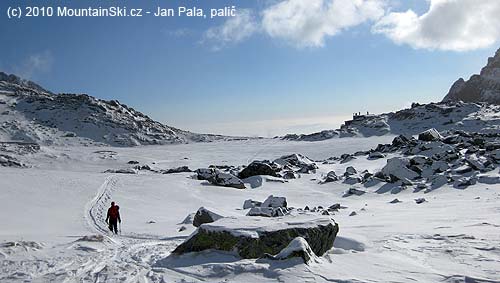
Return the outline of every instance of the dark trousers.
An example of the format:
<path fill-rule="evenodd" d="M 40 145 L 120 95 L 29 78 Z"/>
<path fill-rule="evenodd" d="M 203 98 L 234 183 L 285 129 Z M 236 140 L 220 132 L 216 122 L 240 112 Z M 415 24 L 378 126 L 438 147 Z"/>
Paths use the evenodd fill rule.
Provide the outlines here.
<path fill-rule="evenodd" d="M 118 232 L 117 223 L 117 219 L 109 219 L 109 227 L 110 231 L 114 232 L 116 235 Z"/>

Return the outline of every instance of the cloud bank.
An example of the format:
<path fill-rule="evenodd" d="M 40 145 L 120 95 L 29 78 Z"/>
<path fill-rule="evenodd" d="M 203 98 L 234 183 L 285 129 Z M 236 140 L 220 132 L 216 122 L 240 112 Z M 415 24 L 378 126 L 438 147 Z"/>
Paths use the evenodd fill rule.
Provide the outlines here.
<path fill-rule="evenodd" d="M 377 0 L 310 0 L 306 1 L 300 0 L 285 0 L 267 8 L 262 13 L 262 27 L 266 34 L 273 38 L 283 39 L 299 47 L 319 47 L 324 46 L 325 38 L 335 36 L 345 29 L 356 26 L 368 21 L 372 21 L 377 19 L 384 15 L 384 2 Z"/>
<path fill-rule="evenodd" d="M 327 38 L 333 37 L 344 31 L 362 24 L 372 24 L 371 32 L 375 34 L 382 34 L 397 44 L 405 44 L 417 49 L 422 49 L 456 51 L 465 51 L 488 47 L 500 41 L 500 0 L 427 0 L 429 7 L 428 11 L 419 16 L 413 9 L 401 12 L 394 12 L 390 0 L 282 0 L 270 2 L 271 4 L 256 12 L 249 9 L 241 10 L 237 17 L 229 19 L 221 25 L 209 29 L 204 35 L 204 42 L 210 42 L 216 51 L 223 47 L 243 41 L 255 34 L 262 34 L 274 39 L 286 42 L 298 48 L 310 48 L 323 47 Z"/>
<path fill-rule="evenodd" d="M 373 32 L 383 34 L 398 44 L 407 44 L 418 49 L 433 49 L 459 51 L 465 51 L 488 47 L 499 41 L 500 35 L 500 1 L 496 0 L 431 0 L 429 10 L 424 14 L 419 16 L 414 11 L 410 10 L 403 12 L 392 12 L 387 14 L 374 25 Z"/>

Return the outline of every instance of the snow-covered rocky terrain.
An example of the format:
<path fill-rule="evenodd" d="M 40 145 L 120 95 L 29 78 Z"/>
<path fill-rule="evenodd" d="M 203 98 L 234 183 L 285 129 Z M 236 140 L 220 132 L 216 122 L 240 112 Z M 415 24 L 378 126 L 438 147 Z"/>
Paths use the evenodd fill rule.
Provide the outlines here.
<path fill-rule="evenodd" d="M 91 144 L 106 144 L 116 146 L 130 146 L 210 141 L 231 138 L 215 135 L 197 134 L 171 127 L 153 120 L 140 112 L 117 101 L 104 101 L 85 94 L 53 94 L 35 83 L 24 80 L 14 75 L 10 75 L 0 72 L 0 141 L 13 141 L 32 142 L 49 145 L 78 144 L 86 145 Z"/>
<path fill-rule="evenodd" d="M 408 134 L 413 135 L 430 128 L 435 128 L 440 131 L 458 130 L 471 131 L 494 132 L 500 132 L 500 48 L 493 57 L 489 58 L 488 62 L 479 75 L 474 75 L 467 81 L 461 78 L 454 83 L 442 102 L 438 103 L 423 104 L 413 103 L 411 108 L 383 114 L 372 114 L 356 113 L 351 120 L 345 122 L 338 130 L 327 130 L 310 134 L 290 134 L 280 138 L 288 140 L 313 141 L 319 141 L 339 137 L 362 136 L 366 137 L 389 134 Z"/>
<path fill-rule="evenodd" d="M 346 121 L 339 129 L 333 130 L 326 130 L 321 132 L 310 134 L 290 134 L 280 138 L 285 140 L 306 141 L 319 141 L 333 138 L 337 138 L 359 136 L 364 137 L 379 136 L 389 134 L 399 135 L 400 134 L 413 135 L 430 128 L 435 128 L 440 131 L 451 132 L 455 130 L 460 130 L 472 132 L 487 132 L 494 133 L 500 131 L 500 105 L 484 103 L 464 102 L 460 101 L 456 102 L 452 101 L 445 102 L 424 104 L 413 103 L 411 108 L 388 113 L 378 114 L 363 114 L 355 115 L 352 120 Z"/>
<path fill-rule="evenodd" d="M 500 178 L 498 169 L 500 141 L 497 135 L 470 135 L 462 131 L 443 138 L 435 131 L 429 131 L 416 138 L 388 136 L 334 139 L 313 143 L 270 139 L 130 147 L 74 146 L 47 146 L 19 148 L 3 147 L 2 151 L 24 165 L 0 167 L 0 198 L 2 202 L 0 217 L 0 282 L 275 282 L 500 282 L 499 222 Z M 284 248 L 281 252 L 257 259 L 250 255 L 243 258 L 232 250 L 207 250 L 191 253 L 173 253 L 181 244 L 200 231 L 227 231 L 234 235 L 263 235 L 264 231 L 298 227 L 305 228 L 329 219 L 339 226 L 332 248 L 318 256 L 314 252 L 314 245 L 300 237 L 281 242 Z M 104 222 L 106 209 L 112 199 L 119 204 L 122 216 L 121 233 L 115 236 L 109 233 Z M 229 178 L 244 183 L 244 189 L 216 183 Z M 238 175 L 255 160 L 274 160 L 257 162 L 239 180 Z M 219 179 L 211 179 L 210 174 L 219 174 Z M 206 224 L 207 216 L 216 222 Z M 202 242 L 209 247 L 214 242 Z"/>
<path fill-rule="evenodd" d="M 104 101 L 84 95 L 55 95 L 33 83 L 2 74 L 0 100 L 0 166 L 0 282 L 450 282 L 500 282 L 500 156 L 499 107 L 485 104 L 454 102 L 420 105 L 390 114 L 357 116 L 340 129 L 309 136 L 290 136 L 286 139 L 243 139 L 194 134 L 165 126 L 120 103 Z M 118 236 L 110 233 L 105 222 L 106 212 L 112 200 L 119 204 L 122 221 Z"/>

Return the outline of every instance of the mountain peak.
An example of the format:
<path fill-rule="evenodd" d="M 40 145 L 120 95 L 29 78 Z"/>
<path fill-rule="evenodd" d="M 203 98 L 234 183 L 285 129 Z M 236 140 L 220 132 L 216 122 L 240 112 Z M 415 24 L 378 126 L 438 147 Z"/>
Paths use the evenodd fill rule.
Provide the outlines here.
<path fill-rule="evenodd" d="M 13 74 L 9 74 L 0 71 L 0 91 L 18 93 L 27 93 L 34 92 L 47 94 L 51 94 L 53 93 L 45 89 L 39 85 L 31 81 L 22 78 Z"/>
<path fill-rule="evenodd" d="M 500 104 L 500 49 L 498 49 L 493 57 L 488 58 L 488 62 L 486 66 L 482 68 L 480 74 L 473 75 L 467 82 L 461 78 L 454 83 L 449 92 L 442 101 L 453 101 L 476 102 L 485 102 L 495 104 Z"/>

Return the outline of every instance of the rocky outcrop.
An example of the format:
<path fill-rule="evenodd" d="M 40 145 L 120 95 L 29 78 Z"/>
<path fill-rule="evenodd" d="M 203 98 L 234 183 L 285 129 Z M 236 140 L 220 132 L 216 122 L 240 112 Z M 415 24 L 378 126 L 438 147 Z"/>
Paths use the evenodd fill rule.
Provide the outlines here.
<path fill-rule="evenodd" d="M 187 166 L 180 166 L 182 167 L 172 168 L 164 171 L 161 173 L 166 174 L 183 173 L 192 172 L 192 170 Z"/>
<path fill-rule="evenodd" d="M 192 224 L 194 225 L 192 226 L 198 227 L 203 224 L 207 223 L 211 223 L 224 217 L 207 209 L 203 207 L 200 207 L 194 216 Z"/>
<path fill-rule="evenodd" d="M 192 252 L 198 252 L 211 249 L 234 252 L 243 258 L 257 258 L 266 257 L 266 255 L 276 255 L 289 246 L 292 241 L 298 237 L 302 237 L 308 244 L 315 255 L 320 256 L 332 248 L 334 241 L 339 229 L 338 225 L 333 220 L 326 216 L 298 216 L 294 217 L 290 216 L 290 220 L 284 221 L 277 218 L 257 218 L 253 217 L 233 218 L 224 218 L 212 223 L 201 225 L 195 233 L 187 240 L 176 248 L 173 252 L 175 254 L 182 254 Z"/>
<path fill-rule="evenodd" d="M 286 168 L 290 168 L 294 170 L 295 172 L 308 174 L 309 173 L 314 173 L 315 171 L 318 167 L 312 160 L 305 156 L 301 154 L 293 154 L 289 155 L 283 156 L 273 161 L 277 164 Z"/>
<path fill-rule="evenodd" d="M 496 53 L 494 57 L 490 57 L 486 66 L 481 71 L 479 75 L 473 75 L 467 82 L 462 78 L 458 79 L 452 86 L 449 92 L 442 101 L 453 101 L 476 102 L 486 102 L 494 104 L 500 104 L 500 48 Z"/>
<path fill-rule="evenodd" d="M 441 135 L 436 129 L 432 128 L 423 132 L 418 135 L 418 140 L 425 141 L 438 141 L 443 139 L 443 137 Z"/>
<path fill-rule="evenodd" d="M 216 169 L 212 168 L 201 168 L 196 170 L 198 180 L 207 180 L 212 184 L 217 186 L 230 187 L 240 189 L 244 189 L 246 188 L 242 180 L 235 176 L 229 173 L 222 172 Z"/>
<path fill-rule="evenodd" d="M 266 160 L 267 161 L 254 161 L 242 170 L 238 175 L 239 179 L 244 179 L 250 177 L 260 175 L 267 175 L 276 177 L 278 176 L 277 174 L 281 169 L 278 164 L 274 163 L 272 163 Z"/>
<path fill-rule="evenodd" d="M 285 197 L 275 197 L 271 195 L 262 203 L 258 203 L 250 201 L 252 200 L 247 200 L 244 205 L 244 207 L 251 207 L 250 211 L 247 214 L 247 216 L 251 216 L 274 217 L 278 217 L 283 216 L 288 214 L 287 206 L 287 202 Z"/>
<path fill-rule="evenodd" d="M 27 165 L 26 165 L 15 158 L 11 156 L 3 154 L 0 154 L 0 166 L 6 167 L 23 168 L 27 167 Z"/>

